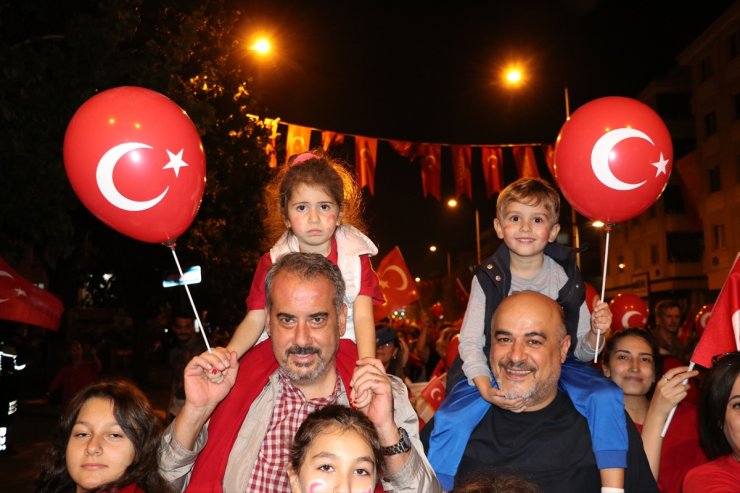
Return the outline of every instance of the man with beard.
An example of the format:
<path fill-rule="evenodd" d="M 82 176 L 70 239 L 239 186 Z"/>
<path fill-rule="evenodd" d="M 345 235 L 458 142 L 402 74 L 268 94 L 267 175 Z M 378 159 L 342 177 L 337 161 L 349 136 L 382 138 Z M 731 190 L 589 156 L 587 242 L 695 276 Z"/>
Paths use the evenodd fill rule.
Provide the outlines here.
<path fill-rule="evenodd" d="M 418 420 L 402 381 L 385 373 L 382 363 L 378 359 L 364 358 L 346 365 L 335 358 L 341 344 L 354 344 L 340 337 L 345 329 L 344 283 L 340 269 L 320 254 L 292 253 L 285 255 L 272 266 L 266 278 L 266 326 L 270 339 L 252 349 L 238 363 L 235 354 L 220 348 L 193 358 L 184 371 L 186 401 L 181 411 L 163 437 L 161 460 L 161 473 L 179 489 L 196 492 L 290 492 L 287 476 L 288 449 L 299 426 L 311 411 L 330 404 L 357 405 L 376 426 L 385 458 L 381 479 L 386 490 L 402 492 L 437 492 L 441 489 L 425 457 L 418 435 Z M 261 364 L 272 368 L 266 381 L 257 381 L 263 369 Z M 260 362 L 255 355 L 263 354 Z"/>
<path fill-rule="evenodd" d="M 615 488 L 602 488 L 599 474 L 592 448 L 589 428 L 584 417 L 577 411 L 566 394 L 557 389 L 561 366 L 567 356 L 570 340 L 566 332 L 563 311 L 558 303 L 545 295 L 530 291 L 522 291 L 503 299 L 492 320 L 492 345 L 490 360 L 496 382 L 507 398 L 525 400 L 525 408 L 519 413 L 491 405 L 466 442 L 459 445 L 465 448 L 455 478 L 456 483 L 475 471 L 509 470 L 537 484 L 545 493 L 566 492 L 611 492 Z M 657 486 L 652 476 L 639 435 L 625 413 L 629 439 L 624 491 L 657 492 Z M 424 442 L 433 430 L 433 420 L 424 429 Z M 603 423 L 596 433 L 609 433 L 609 423 Z"/>

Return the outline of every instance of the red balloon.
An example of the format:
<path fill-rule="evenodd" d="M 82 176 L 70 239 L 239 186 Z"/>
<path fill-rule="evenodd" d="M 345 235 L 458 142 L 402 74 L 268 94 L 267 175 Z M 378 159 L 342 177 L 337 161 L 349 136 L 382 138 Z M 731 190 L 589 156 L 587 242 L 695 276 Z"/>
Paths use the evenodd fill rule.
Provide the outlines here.
<path fill-rule="evenodd" d="M 600 295 L 594 287 L 589 283 L 585 283 L 585 298 L 586 304 L 588 308 L 591 313 L 593 312 L 594 301 L 595 297 L 600 299 Z"/>
<path fill-rule="evenodd" d="M 611 327 L 615 333 L 627 328 L 646 328 L 649 310 L 645 302 L 637 295 L 630 293 L 619 293 L 610 302 L 610 307 L 613 317 Z"/>
<path fill-rule="evenodd" d="M 124 86 L 104 91 L 87 100 L 75 113 L 67 128 L 64 141 L 64 158 L 66 173 L 75 192 L 86 207 L 103 222 L 122 233 L 139 240 L 156 243 L 174 240 L 190 226 L 199 208 L 205 185 L 205 155 L 197 129 L 184 111 L 174 102 L 160 93 L 140 87 Z"/>
<path fill-rule="evenodd" d="M 661 118 L 648 106 L 636 100 L 622 97 L 604 97 L 587 103 L 574 112 L 562 127 L 557 139 L 554 154 L 555 179 L 565 198 L 579 212 L 590 219 L 613 223 L 629 220 L 649 208 L 659 198 L 667 183 L 673 166 L 673 149 L 669 132 Z"/>
<path fill-rule="evenodd" d="M 695 317 L 694 324 L 695 329 L 698 335 L 701 335 L 705 329 L 712 312 L 714 306 L 713 302 L 705 305 L 700 308 Z"/>

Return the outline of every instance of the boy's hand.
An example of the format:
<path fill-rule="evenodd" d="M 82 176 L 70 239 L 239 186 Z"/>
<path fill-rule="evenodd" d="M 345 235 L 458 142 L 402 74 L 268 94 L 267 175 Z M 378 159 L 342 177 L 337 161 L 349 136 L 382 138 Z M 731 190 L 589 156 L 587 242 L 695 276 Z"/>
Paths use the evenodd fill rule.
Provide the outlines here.
<path fill-rule="evenodd" d="M 599 300 L 595 300 L 591 317 L 591 329 L 594 334 L 599 333 L 604 337 L 609 332 L 612 322 L 613 316 L 608 303 Z"/>
<path fill-rule="evenodd" d="M 526 408 L 526 401 L 520 398 L 516 399 L 510 399 L 505 396 L 505 392 L 492 386 L 489 381 L 487 384 L 481 382 L 479 378 L 475 378 L 475 382 L 481 396 L 488 402 L 498 407 L 509 411 L 518 413 L 524 411 Z"/>

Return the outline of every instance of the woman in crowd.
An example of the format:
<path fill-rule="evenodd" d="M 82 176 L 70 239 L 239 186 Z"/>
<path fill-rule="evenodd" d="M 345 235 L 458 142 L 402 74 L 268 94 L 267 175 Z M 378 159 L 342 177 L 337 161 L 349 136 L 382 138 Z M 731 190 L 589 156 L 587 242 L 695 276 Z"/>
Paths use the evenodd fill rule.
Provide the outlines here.
<path fill-rule="evenodd" d="M 740 351 L 715 357 L 712 367 L 702 385 L 699 408 L 699 421 L 701 444 L 711 462 L 696 467 L 688 472 L 684 480 L 683 493 L 717 493 L 740 492 Z"/>
<path fill-rule="evenodd" d="M 617 333 L 609 339 L 605 350 L 602 364 L 604 374 L 622 388 L 626 410 L 640 432 L 651 469 L 663 493 L 680 493 L 683 477 L 690 468 L 707 461 L 699 445 L 695 407 L 690 402 L 683 402 L 689 390 L 688 379 L 697 375 L 698 371 L 690 371 L 684 366 L 672 368 L 656 382 L 659 355 L 656 341 L 649 332 L 641 329 L 631 328 Z M 665 438 L 661 437 L 662 429 L 672 408 L 680 403 Z"/>
<path fill-rule="evenodd" d="M 376 326 L 376 357 L 383 363 L 386 373 L 397 376 L 403 380 L 408 384 L 405 373 L 405 366 L 408 359 L 408 347 L 405 342 L 400 339 L 392 327 L 383 325 Z"/>
<path fill-rule="evenodd" d="M 169 486 L 159 474 L 158 465 L 161 423 L 154 413 L 146 396 L 134 385 L 122 380 L 94 384 L 82 390 L 70 403 L 59 424 L 58 433 L 47 458 L 46 464 L 37 482 L 37 492 L 42 493 L 82 493 L 95 492 L 118 493 L 157 493 L 170 491 Z"/>
<path fill-rule="evenodd" d="M 340 405 L 329 405 L 311 413 L 302 424 L 295 436 L 290 450 L 288 471 L 292 493 L 327 493 L 337 491 L 352 493 L 372 493 L 376 489 L 383 465 L 383 455 L 376 429 L 366 416 L 359 411 Z"/>

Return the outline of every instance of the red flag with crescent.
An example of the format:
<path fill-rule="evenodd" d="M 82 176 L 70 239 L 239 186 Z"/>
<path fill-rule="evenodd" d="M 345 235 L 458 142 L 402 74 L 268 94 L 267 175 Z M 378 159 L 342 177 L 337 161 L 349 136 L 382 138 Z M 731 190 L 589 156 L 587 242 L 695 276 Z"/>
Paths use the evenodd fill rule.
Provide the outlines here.
<path fill-rule="evenodd" d="M 733 266 L 721 290 L 705 328 L 691 358 L 691 362 L 698 364 L 706 368 L 710 368 L 713 356 L 729 352 L 740 351 L 740 253 L 735 258 Z"/>
<path fill-rule="evenodd" d="M 453 172 L 455 184 L 456 196 L 465 195 L 472 200 L 471 156 L 471 146 L 453 145 L 451 149 L 453 165 Z"/>
<path fill-rule="evenodd" d="M 420 295 L 417 289 L 415 280 L 411 275 L 402 255 L 400 249 L 396 246 L 382 259 L 377 269 L 377 273 L 382 291 L 386 299 L 385 303 L 381 305 L 374 305 L 374 312 L 376 321 L 386 317 L 393 310 L 411 304 L 419 299 Z"/>
<path fill-rule="evenodd" d="M 425 423 L 429 421 L 441 404 L 445 397 L 446 372 L 431 379 L 422 392 L 416 403 L 416 409 L 420 419 Z"/>
<path fill-rule="evenodd" d="M 482 159 L 482 166 L 486 187 L 487 197 L 492 198 L 493 194 L 501 191 L 503 187 L 502 184 L 502 168 L 503 164 L 502 155 L 502 149 L 499 147 L 483 147 L 481 151 Z"/>
<path fill-rule="evenodd" d="M 441 146 L 437 144 L 422 144 L 418 155 L 421 159 L 421 172 L 423 191 L 425 199 L 429 194 L 441 201 Z"/>
<path fill-rule="evenodd" d="M 518 173 L 521 178 L 537 178 L 540 176 L 538 170 L 534 153 L 531 146 L 519 146 L 512 149 L 514 158 Z"/>
<path fill-rule="evenodd" d="M 63 305 L 59 299 L 44 289 L 38 287 L 13 270 L 5 260 L 0 257 L 0 319 L 13 321 L 42 327 L 58 331 L 63 310 Z"/>
<path fill-rule="evenodd" d="M 359 136 L 355 136 L 355 168 L 356 180 L 361 188 L 367 187 L 371 195 L 374 195 L 374 188 L 377 152 L 377 139 Z"/>
<path fill-rule="evenodd" d="M 343 134 L 331 131 L 322 131 L 322 149 L 327 152 L 332 146 L 336 145 L 340 145 L 344 143 L 345 136 Z"/>
<path fill-rule="evenodd" d="M 289 124 L 288 128 L 286 144 L 286 162 L 293 155 L 302 153 L 308 151 L 310 146 L 311 128 L 297 125 Z"/>

